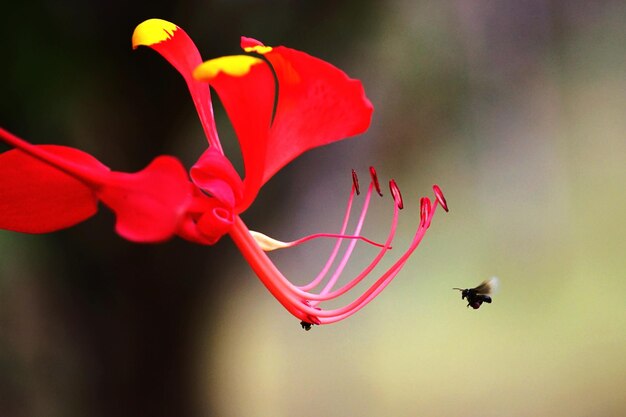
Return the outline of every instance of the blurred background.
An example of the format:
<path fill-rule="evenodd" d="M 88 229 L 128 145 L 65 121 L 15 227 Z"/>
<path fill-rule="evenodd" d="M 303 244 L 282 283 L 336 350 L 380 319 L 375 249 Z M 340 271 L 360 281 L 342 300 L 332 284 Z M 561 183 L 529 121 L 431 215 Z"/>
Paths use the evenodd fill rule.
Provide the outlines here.
<path fill-rule="evenodd" d="M 113 217 L 105 208 L 87 222 L 49 236 L 0 232 L 0 416 L 461 416 L 626 416 L 626 215 L 626 4 L 622 1 L 489 0 L 463 1 L 229 1 L 177 2 L 16 2 L 3 4 L 0 31 L 0 125 L 31 142 L 64 144 L 85 150 L 116 170 L 137 171 L 158 154 L 174 154 L 190 166 L 207 143 L 181 77 L 148 47 L 132 52 L 129 39 L 136 24 L 157 16 L 178 23 L 195 40 L 205 59 L 238 52 L 240 34 L 303 50 L 331 62 L 362 81 L 376 111 L 367 134 L 307 153 L 271 179 L 244 218 L 251 227 L 286 241 L 314 232 L 337 230 L 351 183 L 350 168 L 357 168 L 365 182 L 368 165 L 375 165 L 383 182 L 395 177 L 406 199 L 395 252 L 407 245 L 419 218 L 419 196 L 432 195 L 431 184 L 440 184 L 448 200 L 451 213 L 438 212 L 423 243 L 393 283 L 370 305 L 346 321 L 305 332 L 260 283 L 228 238 L 209 248 L 176 239 L 160 245 L 136 245 L 123 240 L 113 232 Z M 329 242 L 318 242 L 273 256 L 288 277 L 299 283 L 316 274 L 328 255 Z M 452 287 L 472 287 L 496 274 L 502 285 L 492 304 L 472 311 Z M 389 195 L 375 201 L 365 232 L 381 241 L 391 218 Z M 220 106 L 216 110 L 223 145 L 236 160 L 237 144 Z M 351 262 L 350 274 L 367 263 L 367 251 Z"/>

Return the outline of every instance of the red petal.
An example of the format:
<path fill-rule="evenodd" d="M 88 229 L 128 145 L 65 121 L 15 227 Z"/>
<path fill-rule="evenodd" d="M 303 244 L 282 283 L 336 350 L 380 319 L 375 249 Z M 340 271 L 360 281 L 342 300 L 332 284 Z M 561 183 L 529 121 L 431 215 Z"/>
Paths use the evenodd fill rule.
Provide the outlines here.
<path fill-rule="evenodd" d="M 92 216 L 97 210 L 97 200 L 94 190 L 83 182 L 17 149 L 0 154 L 0 228 L 27 233 L 45 233 L 70 227 Z M 33 147 L 95 171 L 109 171 L 106 167 L 90 155 L 73 148 L 51 145 L 41 145 Z"/>
<path fill-rule="evenodd" d="M 373 109 L 359 81 L 351 79 L 342 71 L 328 63 L 305 53 L 284 47 L 267 47 L 255 39 L 241 37 L 241 47 L 248 52 L 257 52 L 267 58 L 273 67 L 278 83 L 278 96 L 275 116 L 267 138 L 263 137 L 264 130 L 244 137 L 239 135 L 246 168 L 245 184 L 260 187 L 285 165 L 307 150 L 349 137 L 364 132 L 369 126 Z M 244 115 L 253 114 L 260 105 L 250 100 L 243 103 L 237 103 L 239 112 Z M 242 93 L 231 90 L 223 91 L 217 90 L 221 98 Z M 234 120 L 231 115 L 231 120 L 237 131 L 239 123 L 248 123 L 246 116 Z M 255 169 L 249 169 L 249 160 L 253 160 Z M 262 105 L 267 106 L 267 97 Z M 267 143 L 259 143 L 264 139 Z"/>
<path fill-rule="evenodd" d="M 253 50 L 257 47 L 264 47 L 265 45 L 261 42 L 253 38 L 242 36 L 241 35 L 240 44 L 241 48 L 249 52 Z"/>
<path fill-rule="evenodd" d="M 343 71 L 324 61 L 299 51 L 280 46 L 272 49 L 264 54 L 273 66 L 278 82 L 278 98 L 276 112 L 271 128 L 262 183 L 266 182 L 279 170 L 306 150 L 334 142 L 364 132 L 369 126 L 373 108 L 366 96 L 360 81 L 349 78 Z"/>
<path fill-rule="evenodd" d="M 190 170 L 190 175 L 195 185 L 232 209 L 239 200 L 240 202 L 243 195 L 243 186 L 242 181 L 237 172 L 228 159 L 222 154 L 213 148 L 208 148 Z"/>
<path fill-rule="evenodd" d="M 245 210 L 254 199 L 263 183 L 262 181 L 266 168 L 268 137 L 274 103 L 275 80 L 270 68 L 265 62 L 260 59 L 247 56 L 228 56 L 208 61 L 199 66 L 193 74 L 197 79 L 208 81 L 218 94 L 230 119 L 239 140 L 245 168 L 244 191 L 243 199 L 238 202 L 237 213 Z"/>
<path fill-rule="evenodd" d="M 231 209 L 223 206 L 217 199 L 209 199 L 206 204 L 206 209 L 197 222 L 197 229 L 206 240 L 207 244 L 214 244 L 224 235 L 229 231 L 232 226 L 234 218 L 233 213 Z"/>
<path fill-rule="evenodd" d="M 193 187 L 182 164 L 175 158 L 168 156 L 159 156 L 143 170 L 132 174 L 116 172 L 112 172 L 109 178 L 98 193 L 98 197 L 116 213 L 116 231 L 123 237 L 129 240 L 139 242 L 157 242 L 165 240 L 174 235 L 192 200 Z"/>
<path fill-rule="evenodd" d="M 0 155 L 0 227 L 18 231 L 43 233 L 70 226 L 83 220 L 94 214 L 98 198 L 115 212 L 117 217 L 116 229 L 120 235 L 132 241 L 145 242 L 156 242 L 164 240 L 174 235 L 192 200 L 194 186 L 189 180 L 185 169 L 177 159 L 167 156 L 158 157 L 150 165 L 140 172 L 131 174 L 111 171 L 90 155 L 72 148 L 49 145 L 35 146 L 0 128 L 0 139 L 19 148 Z"/>
<path fill-rule="evenodd" d="M 211 101 L 209 86 L 205 83 L 196 81 L 192 75 L 193 70 L 202 63 L 200 54 L 192 40 L 185 31 L 172 23 L 159 19 L 149 19 L 137 26 L 132 37 L 132 43 L 134 49 L 141 45 L 148 46 L 158 52 L 173 66 L 177 69 L 184 78 L 187 84 L 204 130 L 210 145 L 215 147 L 221 151 L 221 148 L 216 130 Z"/>
<path fill-rule="evenodd" d="M 348 77 L 345 73 L 328 63 L 304 53 L 284 47 L 270 48 L 251 38 L 242 37 L 241 46 L 245 51 L 262 53 L 273 65 L 278 83 L 278 100 L 274 119 L 268 132 L 268 127 L 274 104 L 274 78 L 268 68 L 260 62 L 248 64 L 248 71 L 242 71 L 244 57 L 226 57 L 208 61 L 196 69 L 193 76 L 208 82 L 215 88 L 223 103 L 239 139 L 245 167 L 244 197 L 237 207 L 237 213 L 245 210 L 253 200 L 261 186 L 285 165 L 307 150 L 361 133 L 368 129 L 373 109 L 363 90 L 361 83 Z"/>

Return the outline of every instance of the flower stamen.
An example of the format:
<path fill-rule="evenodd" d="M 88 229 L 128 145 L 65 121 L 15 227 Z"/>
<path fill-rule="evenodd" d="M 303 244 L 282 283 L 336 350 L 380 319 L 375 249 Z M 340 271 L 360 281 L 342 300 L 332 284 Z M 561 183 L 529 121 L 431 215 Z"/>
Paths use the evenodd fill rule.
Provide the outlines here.
<path fill-rule="evenodd" d="M 322 297 L 329 293 L 332 289 L 341 275 L 352 254 L 357 242 L 354 239 L 348 246 L 341 260 L 332 276 L 329 279 L 327 283 L 318 296 Z M 354 231 L 354 235 L 359 235 L 364 224 L 374 186 L 372 181 L 369 186 L 357 224 Z M 383 248 L 383 252 L 387 250 L 386 248 L 391 242 L 388 240 Z M 318 302 L 313 304 L 317 304 L 325 298 L 320 298 Z M 316 299 L 317 297 L 312 298 Z"/>
<path fill-rule="evenodd" d="M 299 287 L 302 291 L 307 291 L 317 286 L 321 282 L 328 272 L 338 253 L 342 242 L 343 241 L 338 239 L 327 261 L 320 272 L 318 274 L 309 284 Z M 340 234 L 345 234 L 349 220 L 355 193 L 358 187 L 353 186 L 351 190 L 345 212 Z M 353 184 L 354 186 L 354 178 L 357 178 L 357 185 L 358 183 L 358 179 L 354 170 L 352 170 L 353 174 Z"/>
<path fill-rule="evenodd" d="M 356 244 L 356 240 L 350 243 L 335 271 L 321 292 L 322 293 L 330 291 L 338 279 L 353 251 Z M 318 285 L 323 280 L 335 259 L 338 253 L 341 241 L 338 241 L 323 269 L 311 283 L 301 288 L 306 291 L 311 289 Z M 365 220 L 371 198 L 373 187 L 370 183 L 361 211 L 358 222 L 353 233 L 354 236 L 359 236 L 361 230 Z M 342 228 L 342 235 L 345 231 L 349 217 L 350 211 L 348 210 L 344 219 L 344 224 Z M 386 245 L 387 247 L 390 242 L 387 242 Z"/>
<path fill-rule="evenodd" d="M 359 183 L 357 174 L 355 170 L 353 168 L 352 171 L 352 176 L 353 186 L 357 195 L 360 195 Z"/>
<path fill-rule="evenodd" d="M 272 238 L 262 233 L 256 231 L 250 230 L 250 232 L 259 245 L 266 253 L 274 250 L 294 247 L 314 239 L 323 238 L 348 239 L 360 240 L 373 246 L 384 248 L 384 244 L 376 242 L 363 236 L 348 235 L 329 233 L 318 233 L 309 235 L 293 241 L 285 242 Z"/>
<path fill-rule="evenodd" d="M 358 240 L 365 240 L 360 235 L 366 216 L 371 196 L 376 188 L 376 176 L 372 174 L 372 178 L 353 235 L 344 235 L 346 230 L 356 189 L 353 182 L 341 232 L 331 236 L 338 240 L 322 270 L 308 285 L 297 286 L 290 282 L 276 267 L 263 251 L 256 232 L 250 232 L 238 217 L 230 234 L 234 241 L 238 245 L 261 280 L 287 310 L 300 319 L 303 329 L 308 330 L 314 325 L 333 323 L 352 315 L 369 303 L 387 286 L 400 271 L 422 240 L 430 224 L 438 205 L 444 206 L 445 200 L 438 197 L 443 195 L 439 189 L 433 203 L 427 196 L 420 199 L 420 220 L 414 236 L 408 247 L 389 268 L 380 275 L 371 286 L 350 302 L 342 307 L 331 309 L 324 309 L 319 306 L 323 302 L 333 300 L 346 294 L 371 274 L 391 247 L 398 225 L 399 212 L 403 207 L 403 200 L 399 189 L 394 179 L 389 182 L 390 191 L 394 200 L 392 220 L 387 238 L 379 252 L 359 274 L 339 288 L 333 290 L 344 270 Z M 346 238 L 352 239 L 335 270 L 321 290 L 314 292 L 310 291 L 323 281 L 338 253 L 341 243 Z"/>
<path fill-rule="evenodd" d="M 377 176 L 377 174 L 375 168 L 372 166 L 370 166 L 369 169 L 370 175 L 371 177 L 377 192 L 381 197 L 383 196 L 379 183 Z"/>
<path fill-rule="evenodd" d="M 375 258 L 371 261 L 369 265 L 362 270 L 358 275 L 342 287 L 332 292 L 328 291 L 322 291 L 318 296 L 314 295 L 310 298 L 318 301 L 312 304 L 318 304 L 321 302 L 336 298 L 344 294 L 353 288 L 363 280 L 375 268 L 385 255 L 388 249 L 391 248 L 391 244 L 394 238 L 397 228 L 399 213 L 399 209 L 397 205 L 394 205 L 394 211 L 390 229 L 385 244 Z M 343 270 L 351 252 L 347 253 L 343 260 L 344 264 L 340 270 L 339 267 L 333 276 L 334 280 L 333 284 L 338 280 L 339 275 Z"/>
<path fill-rule="evenodd" d="M 433 190 L 435 194 L 436 198 L 439 202 L 443 209 L 447 212 L 449 211 L 446 200 L 439 186 L 435 184 L 434 186 L 433 184 Z"/>
<path fill-rule="evenodd" d="M 396 183 L 393 179 L 389 181 L 389 188 L 394 200 L 396 203 L 399 209 L 403 209 L 404 206 L 402 196 L 399 188 Z"/>

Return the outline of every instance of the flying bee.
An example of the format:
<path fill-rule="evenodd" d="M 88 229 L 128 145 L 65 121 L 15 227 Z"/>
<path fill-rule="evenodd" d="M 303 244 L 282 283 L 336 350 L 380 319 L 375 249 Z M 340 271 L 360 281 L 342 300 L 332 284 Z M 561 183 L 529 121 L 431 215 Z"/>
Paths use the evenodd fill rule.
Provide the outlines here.
<path fill-rule="evenodd" d="M 491 303 L 492 299 L 490 295 L 496 290 L 498 283 L 498 279 L 495 277 L 491 278 L 491 279 L 483 281 L 481 284 L 474 288 L 465 289 L 459 288 L 452 288 L 461 291 L 462 299 L 467 299 L 468 302 L 467 307 L 472 307 L 473 309 L 477 309 L 481 306 L 483 302 L 487 303 Z"/>

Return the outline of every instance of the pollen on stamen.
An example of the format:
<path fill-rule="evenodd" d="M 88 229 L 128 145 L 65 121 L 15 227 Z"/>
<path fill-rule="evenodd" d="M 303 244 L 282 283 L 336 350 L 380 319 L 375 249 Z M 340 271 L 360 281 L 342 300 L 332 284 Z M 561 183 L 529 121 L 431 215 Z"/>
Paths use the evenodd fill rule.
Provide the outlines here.
<path fill-rule="evenodd" d="M 443 209 L 447 212 L 449 211 L 446 200 L 439 186 L 437 185 L 433 185 L 433 190 L 438 201 L 441 205 Z"/>
<path fill-rule="evenodd" d="M 353 168 L 352 171 L 352 179 L 355 191 L 357 195 L 360 195 L 360 191 L 357 173 L 356 172 Z"/>
<path fill-rule="evenodd" d="M 370 174 L 376 190 L 380 197 L 381 196 L 382 198 L 383 195 L 381 191 L 375 168 L 372 166 L 369 167 Z"/>
<path fill-rule="evenodd" d="M 320 319 L 317 317 L 313 315 L 309 314 L 306 315 L 306 320 L 302 320 L 300 324 L 304 330 L 308 331 L 310 330 L 312 325 L 320 325 L 321 323 Z M 308 307 L 312 307 L 311 304 L 308 300 L 304 300 L 303 303 Z M 321 311 L 321 307 L 313 307 L 316 310 Z"/>
<path fill-rule="evenodd" d="M 399 209 L 403 209 L 403 201 L 401 193 L 399 188 L 396 183 L 393 179 L 389 181 L 389 186 L 391 194 Z"/>
<path fill-rule="evenodd" d="M 420 222 L 421 224 L 426 226 L 427 228 L 426 222 L 431 212 L 431 208 L 432 208 L 430 199 L 427 197 L 422 197 L 420 200 Z"/>

